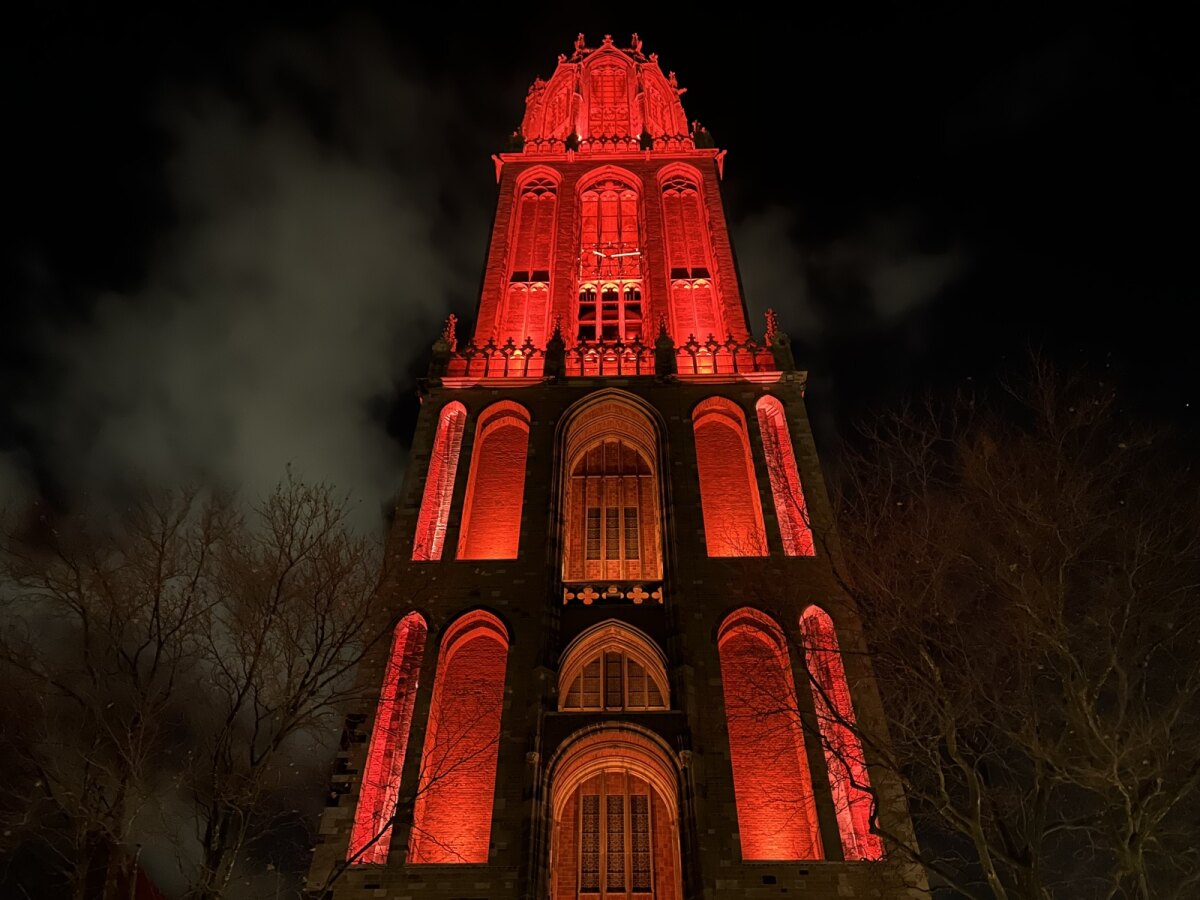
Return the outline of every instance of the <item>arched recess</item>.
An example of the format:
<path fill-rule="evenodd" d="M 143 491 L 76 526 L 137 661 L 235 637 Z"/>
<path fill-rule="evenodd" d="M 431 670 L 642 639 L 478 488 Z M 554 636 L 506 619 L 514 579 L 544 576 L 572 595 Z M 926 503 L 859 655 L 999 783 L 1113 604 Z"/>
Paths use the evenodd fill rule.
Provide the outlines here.
<path fill-rule="evenodd" d="M 658 736 L 633 724 L 623 723 L 586 728 L 567 738 L 548 766 L 552 825 L 550 848 L 552 896 L 557 900 L 601 896 L 621 900 L 650 897 L 660 900 L 678 900 L 682 897 L 679 849 L 678 768 L 669 749 Z"/>
<path fill-rule="evenodd" d="M 544 347 L 549 337 L 548 326 L 550 289 L 557 220 L 559 173 L 547 167 L 537 166 L 524 173 L 516 191 L 513 214 L 507 279 L 504 306 L 496 341 L 502 344 L 510 338 L 519 346 L 528 338 L 539 348 Z"/>
<path fill-rule="evenodd" d="M 453 622 L 442 638 L 422 757 L 408 858 L 409 863 L 486 863 L 488 855 L 509 636 L 498 617 L 478 609 Z"/>
<path fill-rule="evenodd" d="M 563 578 L 567 581 L 598 579 L 656 580 L 662 577 L 661 501 L 658 456 L 658 428 L 636 400 L 618 392 L 605 392 L 589 398 L 566 417 L 563 490 Z"/>
<path fill-rule="evenodd" d="M 381 864 L 386 863 L 393 831 L 391 819 L 395 815 L 418 681 L 424 654 L 427 626 L 423 616 L 413 611 L 399 621 L 396 627 L 381 687 L 346 858 L 357 864 Z"/>
<path fill-rule="evenodd" d="M 665 655 L 644 632 L 610 618 L 584 631 L 564 651 L 559 667 L 558 690 L 560 711 L 602 711 L 668 709 L 670 702 Z"/>
<path fill-rule="evenodd" d="M 768 555 L 761 507 L 744 414 L 739 406 L 726 398 L 713 396 L 703 401 L 692 412 L 707 553 L 708 557 L 747 557 Z"/>
<path fill-rule="evenodd" d="M 782 630 L 771 618 L 753 609 L 743 608 L 727 616 L 717 635 L 742 855 L 744 860 L 798 860 L 823 858 L 812 786 L 799 717 L 788 649 Z"/>
<path fill-rule="evenodd" d="M 644 303 L 643 261 L 640 234 L 641 182 L 631 172 L 612 166 L 605 166 L 580 178 L 578 198 L 580 213 L 580 270 L 576 318 L 578 339 L 582 341 L 632 341 L 642 335 Z"/>
<path fill-rule="evenodd" d="M 819 730 L 821 735 L 844 855 L 847 860 L 861 859 L 880 860 L 884 855 L 881 837 L 871 832 L 873 797 L 861 741 L 855 730 L 856 719 L 834 624 L 828 613 L 816 606 L 810 606 L 801 615 L 800 624 Z"/>
<path fill-rule="evenodd" d="M 454 401 L 445 405 L 440 413 L 429 464 L 415 535 L 412 557 L 413 561 L 440 561 L 444 544 L 467 411 L 461 402 Z"/>
<path fill-rule="evenodd" d="M 587 108 L 586 133 L 589 138 L 624 137 L 638 134 L 641 122 L 636 102 L 637 80 L 635 67 L 623 53 L 599 51 L 590 55 L 584 64 L 582 76 L 583 98 Z"/>
<path fill-rule="evenodd" d="M 678 346 L 693 337 L 702 342 L 713 336 L 719 340 L 724 339 L 727 331 L 716 297 L 715 278 L 707 216 L 700 187 L 702 181 L 698 172 L 689 166 L 674 165 L 664 168 L 659 175 L 671 296 L 671 317 L 672 333 Z"/>
<path fill-rule="evenodd" d="M 813 556 L 815 551 L 806 503 L 796 463 L 796 459 L 782 403 L 775 397 L 766 395 L 757 402 L 756 408 L 780 531 L 785 554 L 789 556 Z"/>
<path fill-rule="evenodd" d="M 466 497 L 464 502 L 458 552 L 458 559 L 517 559 L 531 416 L 526 409 L 513 401 L 499 401 L 481 412 L 476 430 Z"/>

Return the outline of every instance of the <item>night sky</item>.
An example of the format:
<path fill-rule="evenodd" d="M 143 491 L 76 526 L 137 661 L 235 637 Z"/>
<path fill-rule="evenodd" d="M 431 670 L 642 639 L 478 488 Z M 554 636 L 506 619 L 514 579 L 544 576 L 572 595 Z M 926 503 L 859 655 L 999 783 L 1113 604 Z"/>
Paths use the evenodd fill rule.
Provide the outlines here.
<path fill-rule="evenodd" d="M 368 525 L 398 485 L 416 409 L 415 383 L 445 314 L 473 315 L 496 192 L 490 158 L 520 121 L 528 82 L 548 75 L 581 29 L 593 45 L 610 31 L 623 46 L 634 29 L 687 90 L 683 105 L 728 151 L 724 196 L 756 333 L 773 305 L 811 376 L 810 413 L 827 457 L 854 420 L 908 393 L 991 379 L 1031 344 L 1121 384 L 1126 409 L 1197 435 L 1197 378 L 1187 313 L 1195 303 L 1197 69 L 1189 31 L 1152 13 L 968 5 L 789 6 L 786 19 L 726 3 L 717 18 L 691 13 L 595 16 L 591 5 L 544 13 L 526 5 L 415 23 L 407 3 L 304 11 L 162 4 L 150 15 L 57 6 L 7 21 L 5 313 L 0 321 L 0 493 L 47 496 L 64 507 L 141 482 L 213 481 L 258 490 L 277 481 L 286 466 L 357 492 Z"/>

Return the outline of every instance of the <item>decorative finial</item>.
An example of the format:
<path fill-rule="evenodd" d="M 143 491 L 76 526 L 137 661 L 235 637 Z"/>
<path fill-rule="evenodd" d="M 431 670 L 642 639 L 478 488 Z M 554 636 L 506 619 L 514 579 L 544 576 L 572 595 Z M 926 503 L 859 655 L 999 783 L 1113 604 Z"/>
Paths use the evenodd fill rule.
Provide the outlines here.
<path fill-rule="evenodd" d="M 613 44 L 612 34 L 607 34 L 604 36 L 603 47 L 608 48 L 612 48 Z"/>
<path fill-rule="evenodd" d="M 765 311 L 766 325 L 766 341 L 769 343 L 773 342 L 779 331 L 778 315 L 774 310 L 769 308 Z"/>
<path fill-rule="evenodd" d="M 631 47 L 635 53 L 641 53 L 642 49 L 642 42 L 637 32 L 632 34 L 631 41 Z"/>
<path fill-rule="evenodd" d="M 584 33 L 580 32 L 577 36 L 574 46 L 576 52 L 583 52 L 586 48 L 586 41 Z"/>
<path fill-rule="evenodd" d="M 448 345 L 451 352 L 455 352 L 457 345 L 456 330 L 457 316 L 451 313 L 448 317 L 442 333 L 442 337 Z"/>
<path fill-rule="evenodd" d="M 659 328 L 658 339 L 669 337 L 667 319 L 666 315 L 660 312 L 659 319 Z"/>
<path fill-rule="evenodd" d="M 658 64 L 658 55 L 655 51 L 649 55 L 650 62 L 656 65 Z"/>

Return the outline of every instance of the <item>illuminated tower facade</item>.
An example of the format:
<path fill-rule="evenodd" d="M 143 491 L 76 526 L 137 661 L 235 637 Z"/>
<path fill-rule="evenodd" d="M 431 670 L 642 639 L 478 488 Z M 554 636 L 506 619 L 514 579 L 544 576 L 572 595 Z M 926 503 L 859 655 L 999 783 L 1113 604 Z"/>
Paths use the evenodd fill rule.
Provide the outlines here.
<path fill-rule="evenodd" d="M 391 576 L 383 598 L 396 615 L 393 637 L 363 673 L 364 700 L 349 722 L 311 873 L 314 886 L 342 868 L 332 891 L 337 898 L 689 898 L 898 896 L 903 891 L 873 816 L 893 835 L 910 829 L 900 791 L 845 725 L 856 716 L 880 717 L 879 701 L 864 654 L 853 611 L 836 588 L 827 554 L 830 513 L 803 403 L 805 379 L 770 313 L 761 337 L 749 325 L 720 195 L 724 153 L 684 113 L 676 80 L 640 43 L 588 45 L 582 35 L 548 80 L 535 80 L 510 150 L 494 157 L 499 195 L 473 338 L 460 338 L 453 317 L 437 343 L 389 547 Z"/>

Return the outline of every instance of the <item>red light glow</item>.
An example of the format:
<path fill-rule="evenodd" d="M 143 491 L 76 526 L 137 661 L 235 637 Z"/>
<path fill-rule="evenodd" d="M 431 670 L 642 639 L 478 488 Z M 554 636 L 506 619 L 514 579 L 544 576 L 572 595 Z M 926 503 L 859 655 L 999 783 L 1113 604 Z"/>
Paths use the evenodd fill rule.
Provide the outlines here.
<path fill-rule="evenodd" d="M 768 554 L 759 495 L 752 462 L 744 413 L 735 403 L 722 397 L 710 397 L 699 404 L 692 414 L 708 557 L 731 557 L 764 556 Z"/>
<path fill-rule="evenodd" d="M 462 528 L 458 550 L 458 559 L 517 559 L 529 437 L 529 413 L 521 406 L 511 401 L 501 401 L 488 407 L 480 414 L 462 518 Z"/>
<path fill-rule="evenodd" d="M 807 666 L 813 680 L 814 701 L 826 759 L 843 850 L 846 859 L 882 860 L 884 855 L 882 841 L 870 828 L 873 804 L 868 773 L 860 740 L 852 728 L 856 720 L 833 621 L 827 613 L 811 605 L 801 616 L 800 623 L 804 641 Z"/>
<path fill-rule="evenodd" d="M 353 861 L 358 864 L 382 864 L 386 862 L 392 833 L 390 820 L 395 814 L 413 709 L 424 651 L 427 628 L 423 618 L 414 611 L 397 623 L 381 689 L 347 854 L 347 859 L 353 859 L 356 852 L 382 832 L 382 836 Z"/>
<path fill-rule="evenodd" d="M 410 863 L 487 863 L 493 804 L 508 644 L 507 630 L 493 614 L 478 610 L 459 619 L 447 631 L 442 641 L 421 766 L 421 772 L 408 857 Z"/>
<path fill-rule="evenodd" d="M 814 546 L 806 504 L 783 407 L 779 400 L 771 396 L 764 396 L 758 402 L 756 407 L 773 495 L 785 554 L 789 556 L 814 556 Z"/>
<path fill-rule="evenodd" d="M 418 519 L 412 557 L 414 561 L 440 560 L 444 543 L 466 416 L 466 410 L 462 403 L 455 401 L 446 405 L 440 414 Z"/>
<path fill-rule="evenodd" d="M 786 860 L 821 859 L 822 853 L 811 782 L 799 723 L 788 651 L 782 631 L 770 618 L 746 607 L 731 614 L 721 626 L 718 642 L 742 854 L 743 860 Z"/>

